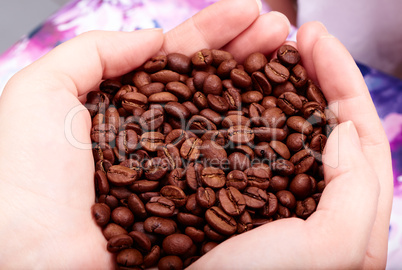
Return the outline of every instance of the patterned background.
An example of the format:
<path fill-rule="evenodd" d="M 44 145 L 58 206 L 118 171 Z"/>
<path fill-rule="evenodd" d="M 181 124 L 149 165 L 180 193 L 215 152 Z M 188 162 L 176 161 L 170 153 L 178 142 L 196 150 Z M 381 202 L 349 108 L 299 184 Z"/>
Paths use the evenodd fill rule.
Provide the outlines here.
<path fill-rule="evenodd" d="M 59 44 L 81 33 L 91 30 L 112 30 L 131 31 L 137 29 L 157 27 L 162 28 L 167 31 L 174 27 L 200 10 L 217 0 L 76 0 L 72 0 L 35 29 L 19 41 L 8 50 L 0 56 L 0 94 L 9 78 L 16 72 L 37 59 Z M 365 79 L 391 145 L 394 175 L 394 202 L 391 220 L 387 269 L 401 269 L 402 265 L 402 105 L 402 81 L 381 73 L 366 66 L 358 64 Z M 288 39 L 294 39 L 297 29 L 293 29 Z M 263 12 L 269 11 L 269 6 L 263 6 Z"/>

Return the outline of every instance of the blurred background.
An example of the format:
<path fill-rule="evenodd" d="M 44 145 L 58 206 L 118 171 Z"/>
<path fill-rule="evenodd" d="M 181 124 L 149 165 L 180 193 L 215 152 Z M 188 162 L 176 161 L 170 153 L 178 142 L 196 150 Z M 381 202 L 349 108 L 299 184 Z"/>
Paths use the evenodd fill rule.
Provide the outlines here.
<path fill-rule="evenodd" d="M 14 1 L 1 1 L 0 6 L 0 31 L 1 35 L 0 44 L 0 55 L 15 43 L 24 35 L 28 33 L 35 28 L 62 6 L 70 0 L 16 0 Z"/>

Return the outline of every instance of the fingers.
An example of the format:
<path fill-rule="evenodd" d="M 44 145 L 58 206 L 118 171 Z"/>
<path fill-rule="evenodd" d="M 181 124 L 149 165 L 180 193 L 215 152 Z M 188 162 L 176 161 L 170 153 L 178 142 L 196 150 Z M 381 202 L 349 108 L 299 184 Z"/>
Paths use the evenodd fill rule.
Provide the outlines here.
<path fill-rule="evenodd" d="M 259 15 L 260 7 L 256 0 L 223 0 L 207 7 L 177 27 L 165 34 L 165 41 L 160 52 L 166 54 L 174 52 L 179 52 L 188 55 L 190 55 L 203 48 L 220 48 L 237 36 L 252 24 Z"/>
<path fill-rule="evenodd" d="M 297 47 L 299 51 L 303 56 L 302 62 L 304 66 L 308 72 L 309 77 L 315 81 L 317 81 L 316 71 L 313 60 L 312 49 L 318 37 L 328 34 L 328 32 L 325 27 L 321 22 L 309 22 L 302 25 L 297 33 Z"/>
<path fill-rule="evenodd" d="M 316 235 L 321 239 L 327 239 L 327 241 L 317 241 L 324 251 L 330 253 L 333 251 L 338 254 L 342 255 L 346 263 L 362 263 L 368 246 L 370 237 L 376 217 L 380 188 L 377 176 L 367 160 L 362 150 L 357 132 L 352 122 L 348 121 L 339 125 L 334 131 L 333 135 L 330 136 L 326 146 L 326 153 L 323 157 L 325 180 L 327 184 L 320 201 L 317 210 L 307 221 Z M 333 167 L 326 165 L 337 163 L 333 160 L 339 161 L 339 166 Z M 351 244 L 343 249 L 345 239 Z"/>
<path fill-rule="evenodd" d="M 98 85 L 102 78 L 108 78 L 118 76 L 128 72 L 139 66 L 149 58 L 157 53 L 161 47 L 163 42 L 163 34 L 161 29 L 151 29 L 149 30 L 141 30 L 133 32 L 117 32 L 95 31 L 89 32 L 79 36 L 58 46 L 48 54 L 21 72 L 16 76 L 23 77 L 24 81 L 46 81 L 54 88 L 67 88 L 74 93 L 76 97 L 87 94 L 86 92 Z"/>
<path fill-rule="evenodd" d="M 242 33 L 222 48 L 233 54 L 238 62 L 243 62 L 250 53 L 256 52 L 260 52 L 267 55 L 276 50 L 280 45 L 284 43 L 289 33 L 290 24 L 286 16 L 278 12 L 270 12 L 263 15 L 259 16 L 257 20 L 247 29 Z"/>

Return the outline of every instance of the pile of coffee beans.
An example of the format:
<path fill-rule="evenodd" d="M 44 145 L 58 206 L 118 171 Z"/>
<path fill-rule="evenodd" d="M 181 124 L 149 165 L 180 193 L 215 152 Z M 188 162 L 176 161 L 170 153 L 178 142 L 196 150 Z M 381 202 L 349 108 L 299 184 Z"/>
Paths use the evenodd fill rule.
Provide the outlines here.
<path fill-rule="evenodd" d="M 291 45 L 283 45 L 271 59 L 258 52 L 250 54 L 242 64 L 238 63 L 230 53 L 222 50 L 204 49 L 190 57 L 177 53 L 153 57 L 139 68 L 119 78 L 102 81 L 99 90 L 88 94 L 86 106 L 92 117 L 91 135 L 95 165 L 96 202 L 92 208 L 92 213 L 107 240 L 107 250 L 116 254 L 116 264 L 122 269 L 142 269 L 156 266 L 160 269 L 180 269 L 187 266 L 225 240 L 277 219 L 293 217 L 306 219 L 314 212 L 325 185 L 321 155 L 328 136 L 337 124 L 336 116 L 328 109 L 326 100 L 318 86 L 307 77 L 307 73 L 301 64 L 299 52 Z"/>

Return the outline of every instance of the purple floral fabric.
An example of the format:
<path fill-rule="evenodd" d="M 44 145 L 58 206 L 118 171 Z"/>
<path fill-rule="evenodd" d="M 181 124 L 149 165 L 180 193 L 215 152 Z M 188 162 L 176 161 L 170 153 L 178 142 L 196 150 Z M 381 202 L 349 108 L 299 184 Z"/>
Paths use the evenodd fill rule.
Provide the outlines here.
<path fill-rule="evenodd" d="M 132 31 L 138 29 L 158 27 L 167 31 L 179 24 L 200 10 L 217 0 L 77 0 L 71 0 L 68 4 L 46 20 L 29 34 L 23 37 L 0 57 L 0 95 L 8 79 L 19 70 L 37 59 L 59 44 L 89 30 L 109 30 Z M 394 202 L 391 219 L 388 259 L 387 269 L 400 269 L 402 262 L 402 121 L 402 81 L 383 74 L 363 65 L 359 65 L 385 129 L 391 145 L 394 175 Z M 296 29 L 293 29 L 289 39 L 295 40 Z M 269 11 L 268 6 L 264 5 L 263 12 Z"/>

